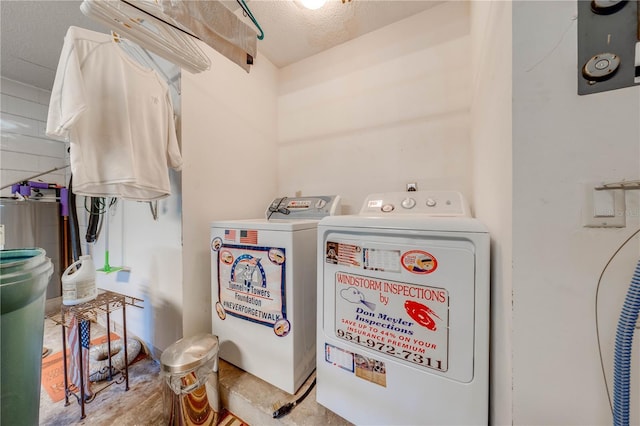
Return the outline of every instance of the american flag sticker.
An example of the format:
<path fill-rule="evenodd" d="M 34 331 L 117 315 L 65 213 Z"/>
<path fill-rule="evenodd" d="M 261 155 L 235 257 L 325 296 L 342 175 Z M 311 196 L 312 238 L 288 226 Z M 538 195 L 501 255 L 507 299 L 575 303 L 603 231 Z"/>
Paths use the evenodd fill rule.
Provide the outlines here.
<path fill-rule="evenodd" d="M 224 233 L 224 240 L 229 241 L 234 241 L 235 243 L 236 237 L 236 230 L 232 229 L 233 230 L 226 229 Z"/>
<path fill-rule="evenodd" d="M 71 353 L 70 368 L 69 372 L 70 380 L 79 390 L 82 381 L 84 384 L 84 393 L 87 397 L 93 395 L 90 384 L 89 377 L 90 372 L 89 363 L 89 350 L 90 322 L 87 320 L 78 320 L 74 314 L 72 314 L 68 331 L 68 339 L 69 349 Z M 80 369 L 82 364 L 82 374 L 83 380 L 80 379 L 81 374 Z M 81 351 L 81 355 L 77 354 Z"/>
<path fill-rule="evenodd" d="M 241 230 L 240 233 L 240 243 L 247 244 L 257 244 L 258 240 L 258 231 L 256 230 Z"/>

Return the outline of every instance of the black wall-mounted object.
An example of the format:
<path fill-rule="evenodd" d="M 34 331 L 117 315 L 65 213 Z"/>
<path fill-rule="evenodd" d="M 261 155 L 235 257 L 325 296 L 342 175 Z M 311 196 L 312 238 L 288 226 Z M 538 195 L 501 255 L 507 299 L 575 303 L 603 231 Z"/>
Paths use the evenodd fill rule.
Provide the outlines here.
<path fill-rule="evenodd" d="M 640 85 L 640 46 L 640 26 L 640 0 L 594 0 L 590 1 L 578 0 L 578 94 L 583 95 Z"/>

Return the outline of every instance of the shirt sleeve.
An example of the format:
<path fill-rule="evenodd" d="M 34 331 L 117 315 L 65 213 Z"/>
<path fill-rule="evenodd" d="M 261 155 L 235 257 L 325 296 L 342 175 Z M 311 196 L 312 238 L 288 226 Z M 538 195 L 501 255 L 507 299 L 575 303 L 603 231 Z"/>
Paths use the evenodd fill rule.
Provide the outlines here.
<path fill-rule="evenodd" d="M 86 103 L 84 83 L 73 27 L 70 27 L 66 34 L 53 85 L 49 106 L 46 130 L 46 136 L 67 138 L 70 129 L 87 107 Z"/>
<path fill-rule="evenodd" d="M 167 165 L 177 171 L 181 171 L 183 162 L 176 134 L 176 128 L 173 113 L 173 108 L 170 95 L 168 92 L 166 98 L 168 114 L 167 120 L 168 128 L 167 160 Z"/>

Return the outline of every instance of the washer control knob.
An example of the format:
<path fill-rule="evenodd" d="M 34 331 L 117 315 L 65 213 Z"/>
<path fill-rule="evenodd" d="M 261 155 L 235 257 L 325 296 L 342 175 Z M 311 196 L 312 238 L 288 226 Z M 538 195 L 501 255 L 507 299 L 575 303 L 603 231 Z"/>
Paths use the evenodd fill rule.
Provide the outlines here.
<path fill-rule="evenodd" d="M 410 209 L 414 207 L 416 204 L 416 203 L 415 199 L 408 197 L 401 202 L 402 207 L 406 209 Z"/>
<path fill-rule="evenodd" d="M 393 204 L 384 204 L 381 208 L 382 212 L 388 213 L 389 212 L 393 211 L 395 208 Z"/>
<path fill-rule="evenodd" d="M 318 209 L 322 209 L 327 203 L 324 199 L 319 199 L 316 203 L 315 207 Z"/>
<path fill-rule="evenodd" d="M 428 198 L 426 202 L 427 207 L 435 207 L 437 203 L 436 200 L 432 199 L 433 198 Z"/>

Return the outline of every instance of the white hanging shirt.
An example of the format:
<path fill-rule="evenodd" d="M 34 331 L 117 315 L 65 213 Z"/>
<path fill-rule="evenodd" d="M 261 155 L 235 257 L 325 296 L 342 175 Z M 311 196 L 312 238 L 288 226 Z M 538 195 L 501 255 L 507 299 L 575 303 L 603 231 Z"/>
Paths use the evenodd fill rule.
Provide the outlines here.
<path fill-rule="evenodd" d="M 160 199 L 170 195 L 168 167 L 181 170 L 182 159 L 177 141 L 169 88 L 154 70 L 145 68 L 128 56 L 118 45 L 111 36 L 76 27 L 70 27 L 66 34 L 50 100 L 46 130 L 47 136 L 67 138 L 70 142 L 71 170 L 73 174 L 73 191 L 80 195 L 99 197 L 119 197 L 141 201 Z"/>

